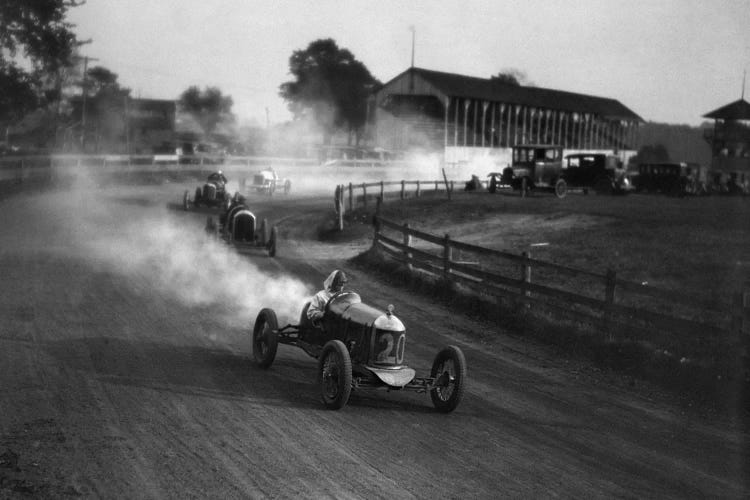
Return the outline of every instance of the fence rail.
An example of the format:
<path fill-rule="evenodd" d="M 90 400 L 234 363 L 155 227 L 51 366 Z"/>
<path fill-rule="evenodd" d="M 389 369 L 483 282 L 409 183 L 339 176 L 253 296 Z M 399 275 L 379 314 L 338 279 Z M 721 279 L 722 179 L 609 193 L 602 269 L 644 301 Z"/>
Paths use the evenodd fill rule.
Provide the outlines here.
<path fill-rule="evenodd" d="M 620 279 L 612 269 L 602 273 L 578 269 L 532 258 L 528 252 L 520 254 L 486 248 L 452 240 L 449 235 L 439 236 L 410 228 L 408 224 L 398 224 L 376 215 L 373 247 L 412 269 L 416 269 L 487 295 L 509 299 L 530 309 L 538 308 L 564 314 L 575 320 L 592 324 L 611 335 L 617 334 L 635 340 L 681 346 L 686 356 L 699 357 L 739 348 L 746 356 L 750 340 L 750 290 L 738 292 L 732 301 L 715 301 L 684 292 L 668 290 Z M 561 279 L 561 275 L 573 277 L 573 281 Z M 462 258 L 454 258 L 458 252 Z"/>

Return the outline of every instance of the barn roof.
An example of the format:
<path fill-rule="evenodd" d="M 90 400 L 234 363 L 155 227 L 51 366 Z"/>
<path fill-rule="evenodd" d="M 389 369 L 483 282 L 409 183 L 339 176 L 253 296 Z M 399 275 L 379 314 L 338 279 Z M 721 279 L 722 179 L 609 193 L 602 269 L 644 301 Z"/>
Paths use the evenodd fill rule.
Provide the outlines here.
<path fill-rule="evenodd" d="M 704 115 L 702 117 L 725 120 L 750 120 L 750 103 L 742 98 L 736 101 L 721 107 Z"/>
<path fill-rule="evenodd" d="M 514 85 L 494 79 L 488 79 L 430 70 L 419 68 L 410 68 L 396 77 L 392 81 L 402 77 L 411 71 L 428 81 L 447 96 L 480 99 L 558 110 L 583 113 L 590 113 L 614 119 L 623 119 L 643 121 L 641 117 L 615 99 L 599 97 L 545 88 Z"/>

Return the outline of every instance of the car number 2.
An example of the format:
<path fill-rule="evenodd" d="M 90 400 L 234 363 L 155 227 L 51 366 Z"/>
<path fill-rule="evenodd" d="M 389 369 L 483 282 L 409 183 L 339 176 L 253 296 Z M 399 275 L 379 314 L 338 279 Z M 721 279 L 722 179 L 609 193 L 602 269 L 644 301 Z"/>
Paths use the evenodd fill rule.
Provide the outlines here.
<path fill-rule="evenodd" d="M 394 336 L 390 333 L 384 333 L 379 336 L 378 341 L 378 347 L 385 345 L 376 355 L 376 361 L 379 363 L 402 364 L 403 360 L 405 348 L 405 334 L 401 333 L 396 341 L 394 341 Z"/>

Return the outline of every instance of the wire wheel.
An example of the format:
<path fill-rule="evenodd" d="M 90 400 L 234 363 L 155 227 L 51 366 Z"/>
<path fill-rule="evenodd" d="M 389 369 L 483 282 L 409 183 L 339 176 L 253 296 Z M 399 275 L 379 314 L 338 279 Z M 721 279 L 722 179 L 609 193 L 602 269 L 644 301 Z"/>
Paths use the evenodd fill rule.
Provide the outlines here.
<path fill-rule="evenodd" d="M 431 377 L 434 381 L 430 394 L 433 404 L 437 410 L 446 413 L 453 411 L 459 404 L 463 396 L 466 377 L 466 362 L 462 352 L 457 346 L 447 346 L 436 355 L 431 370 Z"/>
<path fill-rule="evenodd" d="M 328 409 L 340 409 L 345 406 L 350 396 L 352 384 L 352 368 L 350 355 L 345 346 L 340 340 L 331 340 L 324 345 L 319 361 L 318 377 L 320 385 L 322 401 Z"/>

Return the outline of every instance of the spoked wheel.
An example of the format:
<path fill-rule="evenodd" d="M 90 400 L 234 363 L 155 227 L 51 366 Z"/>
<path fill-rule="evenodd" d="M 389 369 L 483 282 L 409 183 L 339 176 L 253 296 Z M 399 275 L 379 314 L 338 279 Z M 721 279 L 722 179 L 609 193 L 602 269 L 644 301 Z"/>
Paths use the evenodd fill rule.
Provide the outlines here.
<path fill-rule="evenodd" d="M 318 381 L 320 385 L 322 401 L 327 408 L 338 410 L 345 406 L 350 396 L 352 385 L 352 368 L 350 356 L 343 342 L 339 340 L 331 340 L 325 344 L 318 362 Z"/>
<path fill-rule="evenodd" d="M 272 309 L 263 308 L 257 316 L 253 331 L 253 356 L 257 364 L 263 368 L 268 368 L 274 361 L 278 345 L 278 339 L 277 335 L 278 325 L 277 319 L 275 313 Z"/>
<path fill-rule="evenodd" d="M 558 179 L 555 184 L 555 194 L 557 198 L 563 198 L 566 196 L 567 192 L 567 185 L 564 179 Z"/>
<path fill-rule="evenodd" d="M 270 236 L 267 245 L 268 253 L 270 257 L 275 257 L 277 249 L 277 244 L 278 234 L 277 227 L 273 226 L 271 229 Z"/>
<path fill-rule="evenodd" d="M 457 346 L 448 346 L 437 354 L 432 365 L 431 376 L 434 380 L 434 387 L 429 391 L 434 406 L 439 411 L 446 413 L 453 411 L 459 404 L 463 396 L 466 377 L 466 362 L 462 352 Z"/>
<path fill-rule="evenodd" d="M 189 195 L 189 191 L 185 190 L 183 197 L 183 208 L 185 211 L 189 210 L 190 202 Z"/>

